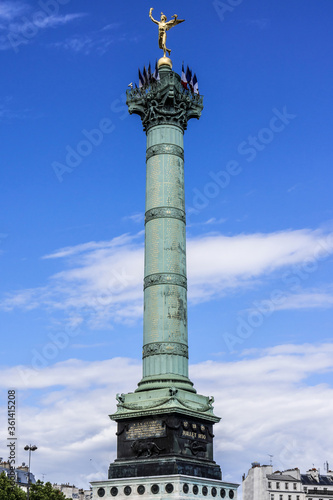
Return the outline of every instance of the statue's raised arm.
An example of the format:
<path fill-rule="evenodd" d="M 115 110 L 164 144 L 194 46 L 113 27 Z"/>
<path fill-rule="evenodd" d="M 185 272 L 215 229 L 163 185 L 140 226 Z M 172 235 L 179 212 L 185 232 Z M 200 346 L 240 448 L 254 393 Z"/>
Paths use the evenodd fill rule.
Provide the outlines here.
<path fill-rule="evenodd" d="M 159 25 L 159 22 L 153 18 L 152 14 L 153 8 L 150 8 L 149 15 L 150 19 L 156 24 Z"/>
<path fill-rule="evenodd" d="M 158 39 L 159 43 L 159 48 L 163 49 L 164 55 L 166 58 L 166 53 L 171 54 L 171 50 L 166 47 L 166 31 L 179 24 L 186 20 L 179 20 L 177 15 L 173 15 L 171 20 L 167 22 L 167 17 L 161 12 L 161 19 L 159 22 L 154 19 L 152 15 L 153 8 L 151 8 L 149 12 L 149 17 L 154 23 L 158 25 L 159 29 L 159 35 Z"/>

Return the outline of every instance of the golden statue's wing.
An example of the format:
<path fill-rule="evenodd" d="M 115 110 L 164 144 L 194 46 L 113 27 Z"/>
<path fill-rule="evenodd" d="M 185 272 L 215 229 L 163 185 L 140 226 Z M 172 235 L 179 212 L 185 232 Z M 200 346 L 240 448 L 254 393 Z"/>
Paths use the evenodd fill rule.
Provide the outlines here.
<path fill-rule="evenodd" d="M 185 19 L 180 19 L 176 18 L 171 20 L 166 23 L 166 31 L 179 24 L 185 21 Z"/>

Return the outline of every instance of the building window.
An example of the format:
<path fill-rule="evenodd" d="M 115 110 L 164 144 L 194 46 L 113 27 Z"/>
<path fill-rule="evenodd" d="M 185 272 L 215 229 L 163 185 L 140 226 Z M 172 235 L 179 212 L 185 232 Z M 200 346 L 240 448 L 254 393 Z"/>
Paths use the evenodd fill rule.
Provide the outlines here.
<path fill-rule="evenodd" d="M 279 500 L 283 500 L 283 496 L 281 493 L 279 496 Z"/>
<path fill-rule="evenodd" d="M 271 494 L 271 500 L 274 500 L 274 494 Z"/>
<path fill-rule="evenodd" d="M 280 484 L 278 481 L 276 484 L 276 489 L 280 489 Z"/>
<path fill-rule="evenodd" d="M 296 490 L 297 490 L 297 484 L 295 483 L 293 483 L 293 489 Z"/>
<path fill-rule="evenodd" d="M 288 495 L 288 500 L 291 500 L 292 498 L 292 496 L 290 495 Z"/>
<path fill-rule="evenodd" d="M 268 482 L 268 488 L 271 488 L 271 482 Z"/>
<path fill-rule="evenodd" d="M 289 488 L 289 483 L 285 483 L 285 489 L 288 490 Z"/>
<path fill-rule="evenodd" d="M 296 498 L 296 500 L 300 500 L 300 495 L 297 495 Z"/>

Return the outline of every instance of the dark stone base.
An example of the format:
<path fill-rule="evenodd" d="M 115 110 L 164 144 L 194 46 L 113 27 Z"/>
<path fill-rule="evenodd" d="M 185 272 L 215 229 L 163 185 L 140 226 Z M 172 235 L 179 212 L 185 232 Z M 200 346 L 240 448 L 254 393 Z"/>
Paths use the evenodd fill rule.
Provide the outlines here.
<path fill-rule="evenodd" d="M 108 479 L 117 479 L 129 477 L 135 477 L 158 476 L 179 474 L 183 475 L 206 478 L 220 480 L 222 479 L 221 467 L 214 462 L 209 463 L 199 462 L 195 460 L 184 459 L 176 457 L 172 458 L 154 458 L 145 458 L 144 460 L 126 461 L 117 461 L 111 464 L 109 468 Z"/>
<path fill-rule="evenodd" d="M 117 479 L 133 477 L 162 476 L 171 475 L 185 475 L 195 477 L 220 480 L 222 476 L 220 468 L 213 459 L 213 423 L 201 417 L 189 417 L 181 413 L 175 413 L 168 414 L 154 415 L 150 417 L 141 417 L 130 419 L 118 420 L 117 441 L 117 459 L 109 468 L 108 479 Z"/>

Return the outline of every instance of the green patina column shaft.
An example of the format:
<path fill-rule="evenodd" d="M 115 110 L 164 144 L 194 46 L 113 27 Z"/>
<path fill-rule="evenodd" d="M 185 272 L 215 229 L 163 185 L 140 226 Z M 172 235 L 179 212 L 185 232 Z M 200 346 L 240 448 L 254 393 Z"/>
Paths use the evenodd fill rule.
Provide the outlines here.
<path fill-rule="evenodd" d="M 127 103 L 130 114 L 139 114 L 147 137 L 146 164 L 145 258 L 144 287 L 143 376 L 135 392 L 117 395 L 117 412 L 110 417 L 119 422 L 125 420 L 175 412 L 212 422 L 220 421 L 213 413 L 213 398 L 198 394 L 188 376 L 187 292 L 186 261 L 186 234 L 184 180 L 184 149 L 183 144 L 184 134 L 189 119 L 200 117 L 203 107 L 203 97 L 183 88 L 180 76 L 171 69 L 170 59 L 161 58 L 159 68 L 160 80 L 141 88 L 132 88 L 127 91 Z"/>
<path fill-rule="evenodd" d="M 156 125 L 147 131 L 147 161 L 146 206 L 145 269 L 144 292 L 143 380 L 139 387 L 144 387 L 147 383 L 167 381 L 170 386 L 170 379 L 188 384 L 187 300 L 186 255 L 184 180 L 183 130 L 176 125 Z"/>
<path fill-rule="evenodd" d="M 147 144 L 146 159 L 147 163 L 146 188 L 145 243 L 144 312 L 143 357 L 143 377 L 136 391 L 173 386 L 194 391 L 188 376 L 187 296 L 185 212 L 184 177 L 184 157 L 183 138 L 188 118 L 199 117 L 202 109 L 202 97 L 184 91 L 181 86 L 179 75 L 173 72 L 169 66 L 164 65 L 160 67 L 160 81 L 147 90 L 129 90 L 128 103 L 130 112 L 140 114 L 147 136 Z"/>

